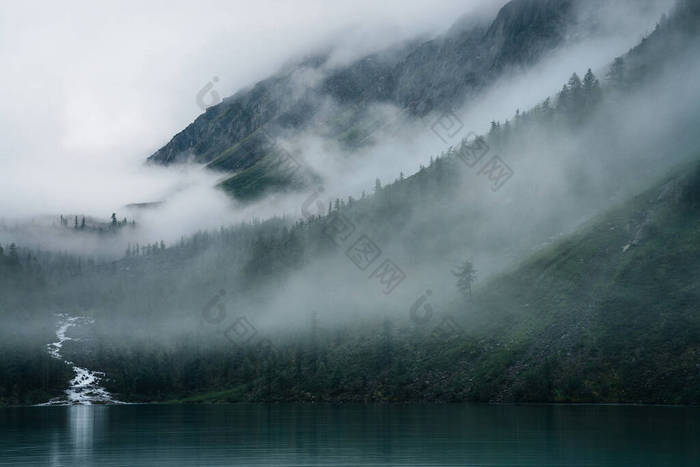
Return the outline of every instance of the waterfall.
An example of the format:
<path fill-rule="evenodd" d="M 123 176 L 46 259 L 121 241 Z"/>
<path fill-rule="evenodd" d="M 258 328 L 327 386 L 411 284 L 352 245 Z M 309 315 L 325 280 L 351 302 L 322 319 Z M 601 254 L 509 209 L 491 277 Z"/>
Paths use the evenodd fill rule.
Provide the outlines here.
<path fill-rule="evenodd" d="M 85 368 L 79 367 L 69 360 L 65 360 L 61 353 L 64 342 L 77 339 L 66 336 L 70 328 L 78 325 L 93 324 L 93 320 L 83 317 L 69 316 L 65 314 L 59 314 L 59 323 L 56 333 L 57 341 L 46 345 L 50 357 L 63 361 L 72 367 L 75 376 L 69 381 L 69 386 L 65 391 L 65 397 L 58 397 L 40 405 L 44 406 L 55 405 L 81 405 L 104 404 L 123 404 L 123 402 L 114 399 L 108 391 L 100 385 L 105 373 L 98 371 L 93 371 Z"/>

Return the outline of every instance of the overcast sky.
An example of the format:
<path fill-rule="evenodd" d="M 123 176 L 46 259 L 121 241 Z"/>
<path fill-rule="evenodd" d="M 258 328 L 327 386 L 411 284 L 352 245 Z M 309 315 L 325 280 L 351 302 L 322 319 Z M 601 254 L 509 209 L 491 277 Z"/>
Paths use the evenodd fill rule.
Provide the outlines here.
<path fill-rule="evenodd" d="M 356 0 L 349 2 L 314 0 L 237 1 L 3 2 L 0 6 L 0 83 L 4 92 L 0 104 L 0 159 L 3 174 L 0 186 L 0 217 L 17 215 L 9 198 L 23 197 L 22 210 L 54 212 L 98 210 L 100 198 L 110 199 L 124 189 L 134 192 L 158 190 L 169 181 L 140 178 L 132 169 L 202 112 L 195 102 L 196 93 L 216 75 L 216 90 L 222 97 L 267 76 L 287 60 L 331 41 L 351 45 L 354 51 L 375 48 L 403 38 L 444 30 L 458 17 L 485 1 L 445 0 Z"/>
<path fill-rule="evenodd" d="M 0 220 L 47 214 L 87 214 L 107 219 L 110 213 L 129 203 L 178 198 L 188 202 L 172 208 L 173 215 L 197 227 L 223 224 L 224 215 L 211 215 L 216 205 L 219 213 L 228 213 L 231 200 L 211 188 L 216 182 L 212 175 L 193 170 L 144 169 L 144 160 L 203 112 L 196 102 L 197 93 L 217 76 L 214 89 L 222 98 L 271 74 L 285 63 L 330 44 L 341 51 L 335 55 L 348 59 L 405 39 L 443 32 L 464 14 L 487 13 L 491 18 L 507 0 L 365 0 L 343 1 L 305 0 L 285 1 L 279 0 L 231 1 L 9 2 L 0 3 L 0 82 L 3 92 L 0 102 Z M 501 83 L 463 118 L 470 128 L 482 132 L 491 119 L 509 118 L 516 108 L 526 109 L 557 90 L 574 69 L 582 73 L 590 66 L 598 72 L 617 55 L 625 52 L 645 34 L 672 0 L 648 0 L 653 10 L 641 13 L 640 0 L 616 0 L 609 5 L 629 4 L 633 9 L 599 11 L 602 33 L 560 53 L 530 72 L 518 75 L 516 81 Z M 368 180 L 384 176 L 382 169 L 390 170 L 392 178 L 398 170 L 414 171 L 423 160 L 441 148 L 423 147 L 413 155 L 423 159 L 406 161 L 397 168 L 390 157 L 378 167 L 366 166 Z M 168 231 L 188 229 L 168 225 Z"/>

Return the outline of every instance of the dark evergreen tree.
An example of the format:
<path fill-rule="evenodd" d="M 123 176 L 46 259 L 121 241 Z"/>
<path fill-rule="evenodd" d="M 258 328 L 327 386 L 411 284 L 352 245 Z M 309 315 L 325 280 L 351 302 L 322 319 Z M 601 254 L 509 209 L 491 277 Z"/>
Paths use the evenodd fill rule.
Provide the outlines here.
<path fill-rule="evenodd" d="M 453 275 L 457 276 L 457 286 L 460 291 L 463 295 L 471 297 L 472 293 L 472 285 L 476 278 L 476 271 L 472 263 L 468 260 L 463 262 L 461 266 L 457 270 L 453 271 Z"/>
<path fill-rule="evenodd" d="M 584 104 L 583 91 L 583 85 L 581 80 L 577 73 L 574 73 L 569 80 L 567 86 L 568 90 L 569 106 L 568 111 L 571 117 L 579 117 Z"/>
<path fill-rule="evenodd" d="M 13 243 L 11 243 L 9 249 L 8 259 L 7 264 L 11 267 L 16 268 L 20 266 L 20 262 L 18 253 L 16 245 Z"/>
<path fill-rule="evenodd" d="M 568 86 L 565 84 L 562 89 L 557 96 L 557 109 L 562 112 L 566 112 L 569 107 L 570 97 L 569 99 L 570 94 Z"/>
<path fill-rule="evenodd" d="M 599 81 L 595 76 L 590 68 L 589 68 L 583 80 L 583 91 L 585 104 L 584 105 L 587 112 L 597 106 L 601 99 L 602 95 Z"/>
<path fill-rule="evenodd" d="M 312 310 L 310 325 L 311 323 L 310 340 L 310 347 L 312 369 L 315 374 L 318 369 L 318 358 L 319 360 L 318 351 L 319 325 L 317 312 Z"/>
<path fill-rule="evenodd" d="M 392 339 L 392 324 L 389 319 L 385 319 L 383 323 L 382 341 L 381 350 L 382 354 L 380 358 L 383 366 L 386 367 L 390 366 L 392 362 L 392 354 L 393 350 Z"/>

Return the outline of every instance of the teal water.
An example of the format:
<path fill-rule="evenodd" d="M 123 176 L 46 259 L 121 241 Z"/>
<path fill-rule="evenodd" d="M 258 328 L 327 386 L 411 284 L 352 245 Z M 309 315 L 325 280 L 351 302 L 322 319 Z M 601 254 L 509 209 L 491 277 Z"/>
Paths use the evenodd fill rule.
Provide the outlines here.
<path fill-rule="evenodd" d="M 469 465 L 514 466 L 700 466 L 700 409 L 673 407 L 591 406 L 428 405 L 281 405 L 170 406 L 141 405 L 117 406 L 28 407 L 0 409 L 0 465 L 98 466 L 264 466 L 465 466 Z"/>

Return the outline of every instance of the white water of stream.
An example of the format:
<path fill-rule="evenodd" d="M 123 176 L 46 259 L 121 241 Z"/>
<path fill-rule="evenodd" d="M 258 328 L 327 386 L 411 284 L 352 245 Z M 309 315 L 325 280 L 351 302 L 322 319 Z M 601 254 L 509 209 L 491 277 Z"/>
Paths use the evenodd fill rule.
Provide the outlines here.
<path fill-rule="evenodd" d="M 61 313 L 59 323 L 56 333 L 57 341 L 47 345 L 47 350 L 50 356 L 59 360 L 63 360 L 66 364 L 72 366 L 75 376 L 70 380 L 68 389 L 65 390 L 66 397 L 58 397 L 40 405 L 44 406 L 55 405 L 81 405 L 104 404 L 124 404 L 114 398 L 108 391 L 99 384 L 104 376 L 104 372 L 93 371 L 77 366 L 72 362 L 64 359 L 61 353 L 64 342 L 71 340 L 78 340 L 67 336 L 68 329 L 75 326 L 94 323 L 90 319 L 83 317 L 72 317 Z"/>

